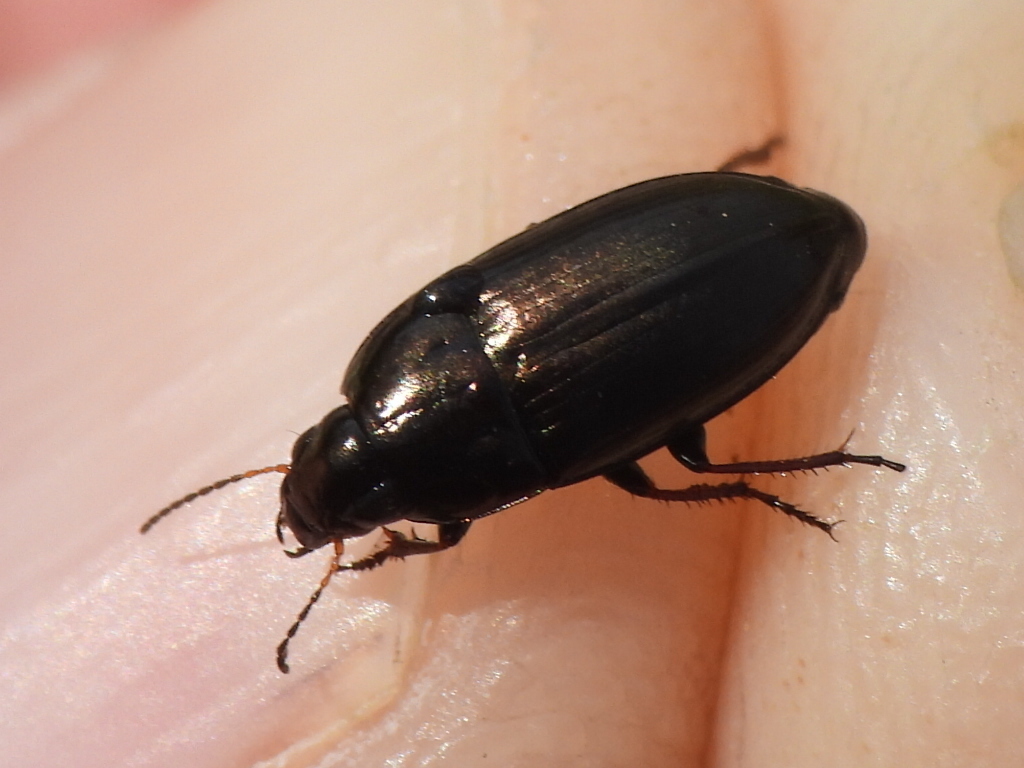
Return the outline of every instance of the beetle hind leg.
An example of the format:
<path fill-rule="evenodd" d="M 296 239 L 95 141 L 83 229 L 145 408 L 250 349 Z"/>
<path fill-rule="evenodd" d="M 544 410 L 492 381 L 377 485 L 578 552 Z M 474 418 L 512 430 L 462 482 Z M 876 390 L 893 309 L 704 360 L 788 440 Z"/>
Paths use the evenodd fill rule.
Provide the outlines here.
<path fill-rule="evenodd" d="M 636 496 L 664 501 L 695 503 L 744 499 L 753 499 L 825 532 L 834 540 L 833 529 L 838 523 L 829 523 L 773 495 L 759 490 L 742 481 L 712 485 L 706 484 L 697 484 L 681 489 L 659 489 L 637 463 L 630 462 L 611 467 L 603 475 L 606 480 Z"/>
<path fill-rule="evenodd" d="M 691 471 L 697 473 L 736 474 L 774 474 L 801 471 L 812 471 L 837 466 L 848 466 L 852 464 L 860 464 L 877 467 L 883 467 L 900 472 L 906 469 L 905 465 L 878 455 L 860 455 L 847 453 L 844 445 L 838 450 L 798 458 L 721 464 L 711 463 L 706 454 L 706 434 L 703 425 L 696 425 L 676 434 L 667 442 L 667 448 L 674 458 Z"/>

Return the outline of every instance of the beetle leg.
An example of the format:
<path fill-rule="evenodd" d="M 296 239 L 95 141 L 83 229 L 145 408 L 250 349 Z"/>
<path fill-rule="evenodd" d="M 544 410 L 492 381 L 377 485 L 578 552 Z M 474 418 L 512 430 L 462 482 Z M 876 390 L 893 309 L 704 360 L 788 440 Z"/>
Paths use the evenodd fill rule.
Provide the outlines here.
<path fill-rule="evenodd" d="M 284 640 L 280 643 L 277 649 L 277 665 L 280 671 L 286 675 L 289 671 L 289 666 L 287 662 L 288 647 L 291 640 L 296 634 L 301 624 L 305 621 L 313 607 L 318 601 L 334 575 L 341 569 L 339 562 L 344 552 L 343 542 L 337 540 L 334 544 L 335 553 L 331 560 L 327 571 L 317 587 L 286 633 Z"/>
<path fill-rule="evenodd" d="M 779 134 L 771 137 L 760 146 L 754 149 L 743 150 L 732 156 L 716 170 L 720 172 L 734 172 L 745 166 L 754 165 L 762 165 L 769 162 L 774 151 L 785 144 L 785 138 Z"/>
<path fill-rule="evenodd" d="M 467 520 L 452 523 L 438 524 L 438 541 L 423 540 L 417 536 L 410 538 L 399 532 L 382 527 L 387 540 L 386 545 L 375 553 L 354 562 L 341 564 L 340 560 L 344 551 L 343 542 L 339 541 L 334 542 L 335 551 L 326 573 L 304 607 L 288 630 L 284 639 L 277 648 L 277 664 L 282 673 L 288 673 L 287 655 L 289 643 L 321 596 L 334 575 L 340 571 L 349 570 L 369 570 L 380 565 L 392 558 L 403 559 L 408 556 L 438 552 L 456 545 L 464 537 L 472 522 Z"/>
<path fill-rule="evenodd" d="M 696 484 L 679 490 L 658 488 L 650 478 L 635 461 L 611 467 L 602 474 L 606 480 L 634 495 L 658 500 L 695 503 L 736 499 L 753 499 L 793 517 L 808 525 L 821 529 L 834 539 L 832 531 L 836 524 L 824 521 L 771 494 L 759 490 L 742 481 L 712 485 Z"/>
<path fill-rule="evenodd" d="M 381 565 L 390 559 L 403 559 L 409 556 L 439 552 L 452 547 L 459 543 L 469 529 L 471 520 L 437 524 L 438 541 L 423 540 L 414 534 L 411 538 L 399 532 L 386 528 L 381 528 L 387 540 L 384 546 L 367 557 L 340 566 L 339 570 L 369 570 Z"/>
<path fill-rule="evenodd" d="M 667 447 L 671 454 L 690 471 L 697 473 L 737 474 L 778 473 L 813 470 L 835 466 L 847 466 L 851 464 L 861 464 L 878 467 L 885 467 L 901 473 L 907 468 L 904 464 L 890 460 L 878 455 L 859 455 L 847 453 L 842 449 L 799 458 L 720 464 L 712 464 L 705 453 L 706 436 L 704 427 L 699 425 L 678 433 L 668 441 Z"/>

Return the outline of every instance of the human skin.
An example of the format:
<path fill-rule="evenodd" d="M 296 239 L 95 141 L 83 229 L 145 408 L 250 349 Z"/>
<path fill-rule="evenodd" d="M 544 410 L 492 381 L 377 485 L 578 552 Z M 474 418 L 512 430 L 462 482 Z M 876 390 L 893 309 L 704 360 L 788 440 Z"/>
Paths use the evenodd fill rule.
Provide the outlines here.
<path fill-rule="evenodd" d="M 92 80 L 0 140 L 0 285 L 7 373 L 0 384 L 0 512 L 7 523 L 0 545 L 0 762 L 6 765 L 430 765 L 820 766 L 1009 764 L 1021 751 L 1021 551 L 1019 447 L 1024 310 L 999 239 L 1000 208 L 1024 175 L 1021 121 L 1024 17 L 1013 3 L 740 3 L 306 3 L 212 2 L 107 55 Z M 336 390 L 348 357 L 377 320 L 430 277 L 564 207 L 645 177 L 710 168 L 777 133 L 788 141 L 766 171 L 838 196 L 865 218 L 870 253 L 842 309 L 776 381 L 709 426 L 712 459 L 773 458 L 835 448 L 854 430 L 851 448 L 907 461 L 904 475 L 858 467 L 807 477 L 752 480 L 841 525 L 837 540 L 749 504 L 680 507 L 637 500 L 599 480 L 555 492 L 477 523 L 456 550 L 336 580 L 292 644 L 289 677 L 274 667 L 273 650 L 324 571 L 328 552 L 289 561 L 273 539 L 277 479 L 270 476 L 204 498 L 139 538 L 138 524 L 167 501 L 220 476 L 286 459 L 293 437 L 341 402 Z M 657 455 L 644 464 L 667 487 L 693 480 L 673 461 Z"/>
<path fill-rule="evenodd" d="M 201 0 L 68 0 L 5 0 L 0 6 L 0 83 L 10 87 L 23 78 L 29 78 L 50 67 L 59 67 L 79 54 L 87 55 L 90 50 L 119 37 L 124 37 L 155 24 L 167 23 L 171 12 L 193 5 Z"/>

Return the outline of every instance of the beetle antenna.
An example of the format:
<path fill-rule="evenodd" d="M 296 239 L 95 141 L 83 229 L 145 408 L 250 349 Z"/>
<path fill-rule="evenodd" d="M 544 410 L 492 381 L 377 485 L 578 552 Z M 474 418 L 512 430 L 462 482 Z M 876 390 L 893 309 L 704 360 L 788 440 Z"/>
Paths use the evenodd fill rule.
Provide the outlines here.
<path fill-rule="evenodd" d="M 341 570 L 340 560 L 344 553 L 343 541 L 334 541 L 335 554 L 330 563 L 328 570 L 313 593 L 288 630 L 284 639 L 277 648 L 277 665 L 280 671 L 285 674 L 289 673 L 289 667 L 287 663 L 288 648 L 290 641 L 296 634 L 300 626 L 307 618 L 312 608 L 318 601 L 331 580 L 334 574 Z"/>
<path fill-rule="evenodd" d="M 177 509 L 191 502 L 200 497 L 211 493 L 227 485 L 260 475 L 275 472 L 286 474 L 290 471 L 291 466 L 285 463 L 247 471 L 222 479 L 188 494 L 162 509 L 150 518 L 141 526 L 140 533 L 144 534 L 149 530 L 159 521 Z"/>

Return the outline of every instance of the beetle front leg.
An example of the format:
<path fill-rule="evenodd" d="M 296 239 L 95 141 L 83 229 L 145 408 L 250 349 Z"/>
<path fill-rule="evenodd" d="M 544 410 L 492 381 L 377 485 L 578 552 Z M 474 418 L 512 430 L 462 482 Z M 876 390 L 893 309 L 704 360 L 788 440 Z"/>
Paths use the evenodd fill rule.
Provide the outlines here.
<path fill-rule="evenodd" d="M 696 484 L 679 490 L 658 488 L 637 463 L 631 462 L 612 467 L 602 474 L 606 480 L 636 496 L 664 501 L 675 501 L 689 503 L 697 503 L 738 499 L 753 499 L 793 517 L 804 523 L 822 530 L 835 540 L 832 530 L 839 523 L 829 523 L 782 500 L 778 497 L 759 490 L 742 481 L 712 485 Z"/>
<path fill-rule="evenodd" d="M 290 668 L 287 662 L 288 650 L 290 643 L 336 573 L 346 570 L 370 570 L 393 558 L 402 559 L 411 555 L 438 552 L 456 545 L 464 537 L 472 521 L 460 521 L 452 523 L 438 524 L 438 541 L 430 541 L 418 538 L 410 538 L 400 533 L 386 528 L 382 529 L 387 539 L 385 546 L 367 557 L 350 563 L 342 564 L 340 560 L 344 552 L 343 542 L 339 540 L 334 543 L 335 553 L 324 576 L 302 610 L 287 631 L 285 637 L 277 649 L 277 665 L 281 672 L 287 674 Z"/>
<path fill-rule="evenodd" d="M 800 458 L 720 464 L 711 463 L 706 454 L 706 433 L 703 424 L 675 434 L 666 445 L 671 455 L 691 471 L 697 473 L 735 474 L 770 474 L 800 471 L 809 471 L 836 466 L 847 466 L 851 464 L 861 464 L 878 467 L 885 467 L 902 473 L 907 466 L 878 455 L 858 455 L 845 452 L 845 444 L 841 449 Z"/>
<path fill-rule="evenodd" d="M 381 528 L 387 540 L 382 548 L 362 559 L 339 566 L 339 570 L 352 570 L 356 571 L 369 570 L 381 565 L 390 559 L 402 559 L 414 555 L 436 553 L 452 547 L 459 543 L 470 528 L 471 520 L 437 524 L 438 540 L 433 542 L 415 536 L 411 538 L 399 532 L 386 528 Z"/>

